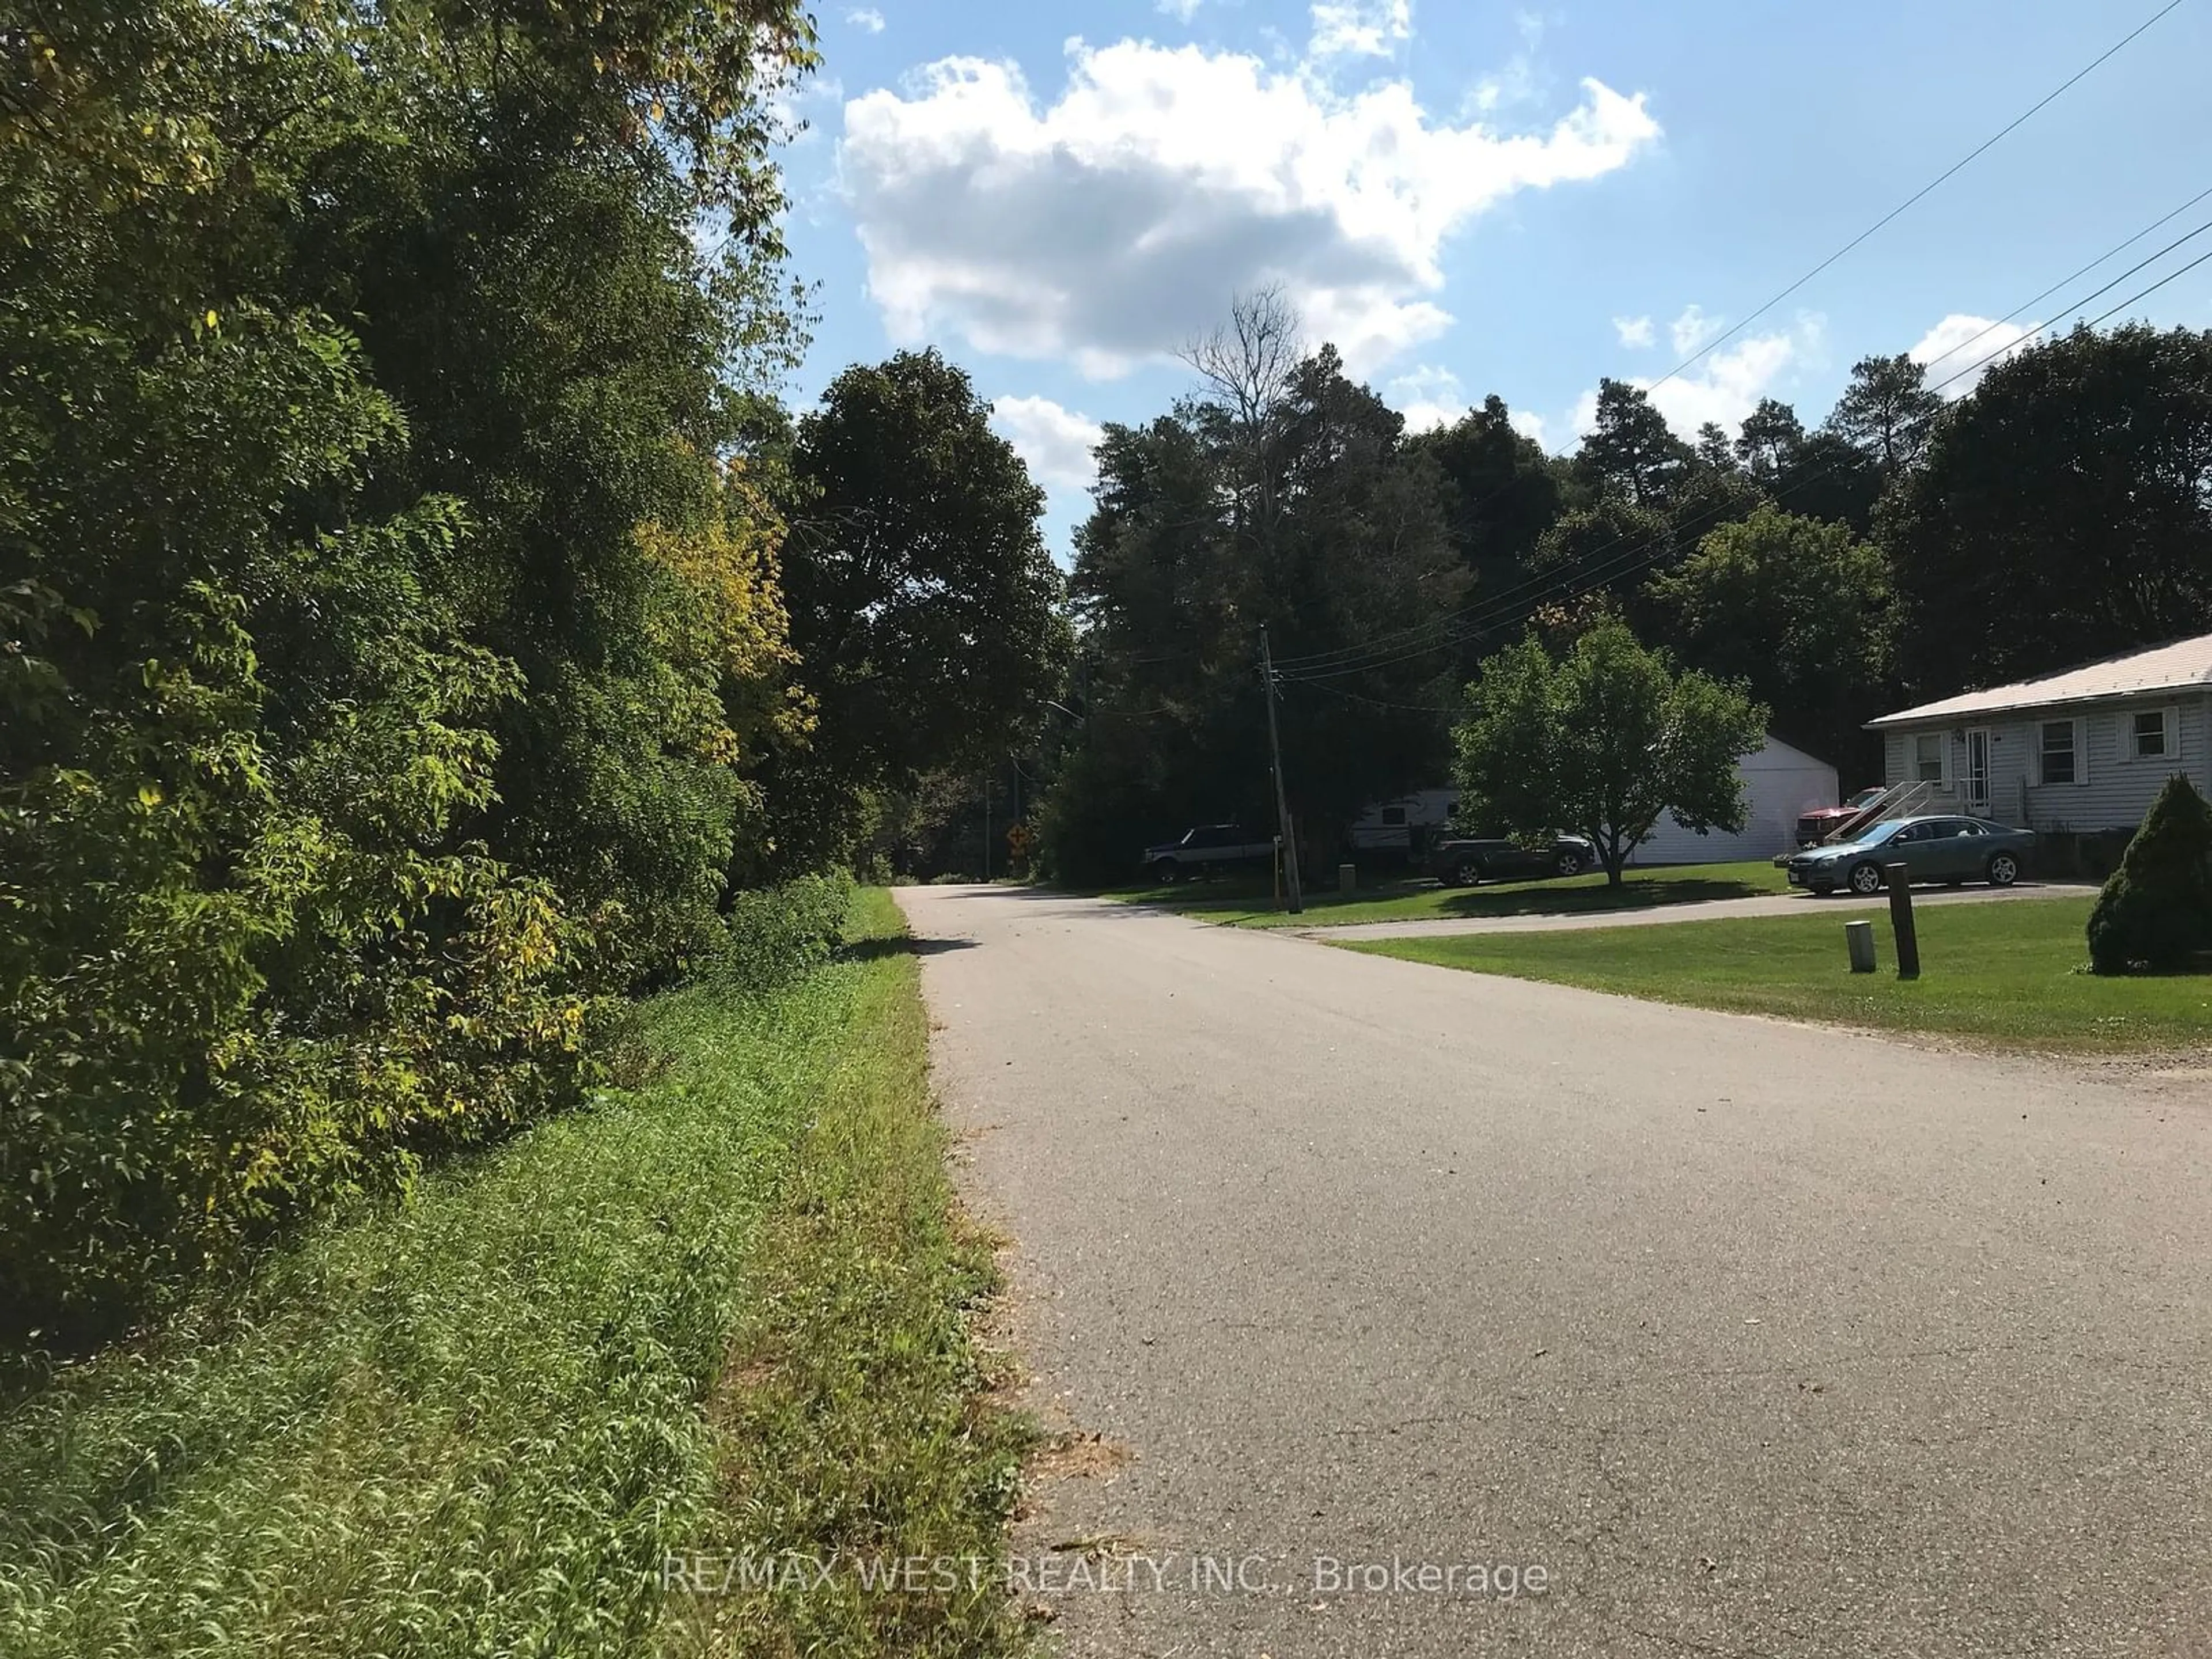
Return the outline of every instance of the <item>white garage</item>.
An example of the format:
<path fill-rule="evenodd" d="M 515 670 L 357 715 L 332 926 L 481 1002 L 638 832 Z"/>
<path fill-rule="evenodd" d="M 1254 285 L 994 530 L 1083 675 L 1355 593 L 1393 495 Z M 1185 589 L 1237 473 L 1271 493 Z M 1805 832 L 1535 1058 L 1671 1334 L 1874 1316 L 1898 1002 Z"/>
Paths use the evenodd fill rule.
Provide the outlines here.
<path fill-rule="evenodd" d="M 1769 735 L 1760 748 L 1743 757 L 1737 766 L 1746 787 L 1748 816 L 1744 831 L 1732 835 L 1717 831 L 1703 835 L 1683 828 L 1664 813 L 1651 835 L 1638 847 L 1631 862 L 1644 866 L 1726 862 L 1769 858 L 1794 849 L 1796 819 L 1805 811 L 1838 804 L 1838 778 L 1834 767 Z"/>

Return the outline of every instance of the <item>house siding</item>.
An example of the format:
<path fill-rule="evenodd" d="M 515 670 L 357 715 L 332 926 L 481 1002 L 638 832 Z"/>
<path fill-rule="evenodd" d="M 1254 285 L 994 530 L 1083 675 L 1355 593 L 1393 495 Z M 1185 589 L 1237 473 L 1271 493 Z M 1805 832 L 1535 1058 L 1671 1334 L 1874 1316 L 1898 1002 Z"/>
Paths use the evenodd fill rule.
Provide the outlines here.
<path fill-rule="evenodd" d="M 2092 831 L 2136 827 L 2169 775 L 2181 770 L 2201 789 L 2212 793 L 2212 699 L 2192 694 L 2181 696 L 2160 696 L 2091 705 L 2014 711 L 1984 721 L 1934 721 L 1893 728 L 1885 732 L 1885 778 L 1893 784 L 1905 780 L 1909 737 L 1933 730 L 1944 732 L 1950 778 L 1963 793 L 1966 767 L 1963 732 L 1969 725 L 1985 725 L 1991 734 L 1989 816 L 1999 821 L 2046 830 Z M 2085 763 L 2086 780 L 2077 784 L 2040 784 L 2035 781 L 2041 722 L 2066 718 L 2078 722 L 2078 755 Z M 2127 757 L 2126 738 L 2135 713 L 2160 708 L 2173 710 L 2178 753 L 2163 760 L 2138 761 Z"/>
<path fill-rule="evenodd" d="M 1747 823 L 1741 833 L 1698 832 L 1684 829 L 1664 812 L 1650 835 L 1634 849 L 1632 860 L 1640 866 L 1708 863 L 1770 858 L 1795 849 L 1797 818 L 1808 810 L 1836 805 L 1839 799 L 1836 768 L 1771 737 L 1759 749 L 1739 759 L 1738 771 L 1746 789 Z"/>

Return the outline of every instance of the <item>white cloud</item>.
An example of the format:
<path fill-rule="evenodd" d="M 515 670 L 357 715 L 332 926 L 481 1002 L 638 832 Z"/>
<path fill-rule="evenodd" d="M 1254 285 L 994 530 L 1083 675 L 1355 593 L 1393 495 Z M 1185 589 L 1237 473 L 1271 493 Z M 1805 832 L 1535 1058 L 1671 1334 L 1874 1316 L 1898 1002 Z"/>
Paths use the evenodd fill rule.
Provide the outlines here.
<path fill-rule="evenodd" d="M 1519 132 L 1432 120 L 1403 82 L 1381 82 L 1342 97 L 1304 69 L 1278 72 L 1252 56 L 1127 40 L 1096 49 L 1071 40 L 1066 85 L 1054 102 L 1040 102 L 1013 64 L 953 58 L 922 68 L 903 91 L 875 90 L 848 104 L 840 171 L 869 263 L 869 290 L 898 344 L 959 336 L 983 352 L 1034 358 L 1069 358 L 1093 378 L 1121 374 L 1219 322 L 1236 291 L 1279 282 L 1304 312 L 1310 337 L 1334 340 L 1357 373 L 1442 331 L 1452 319 L 1431 297 L 1443 288 L 1442 248 L 1452 233 L 1516 192 L 1601 177 L 1626 165 L 1660 134 L 1643 100 L 1587 80 L 1577 106 L 1544 129 Z"/>
<path fill-rule="evenodd" d="M 1408 433 L 1425 431 L 1452 423 L 1466 412 L 1468 405 L 1459 378 L 1448 369 L 1434 365 L 1422 365 L 1391 380 L 1386 390 L 1386 399 L 1403 415 Z"/>
<path fill-rule="evenodd" d="M 848 23 L 871 34 L 880 34 L 885 27 L 885 19 L 880 11 L 873 8 L 856 8 L 848 11 L 845 17 Z"/>
<path fill-rule="evenodd" d="M 1612 319 L 1620 344 L 1625 348 L 1637 349 L 1648 349 L 1655 343 L 1656 336 L 1652 318 L 1646 315 L 1632 318 L 1616 317 Z"/>
<path fill-rule="evenodd" d="M 1778 393 L 1796 377 L 1825 363 L 1825 319 L 1815 313 L 1803 313 L 1788 329 L 1774 333 L 1740 337 L 1689 369 L 1655 386 L 1650 377 L 1632 380 L 1629 383 L 1649 389 L 1650 399 L 1678 436 L 1690 441 L 1702 424 L 1711 420 L 1733 431 L 1763 398 Z M 1594 387 L 1578 399 L 1569 418 L 1570 429 L 1579 438 L 1594 428 L 1597 393 Z"/>
<path fill-rule="evenodd" d="M 992 423 L 1020 454 L 1036 482 L 1049 489 L 1080 489 L 1088 488 L 1097 475 L 1092 451 L 1103 436 L 1102 425 L 1047 398 L 1006 395 L 993 401 Z"/>
<path fill-rule="evenodd" d="M 1718 336 L 1724 328 L 1725 319 L 1707 315 L 1699 306 L 1692 303 L 1670 324 L 1670 337 L 1677 357 L 1686 357 Z"/>
<path fill-rule="evenodd" d="M 1388 56 L 1411 35 L 1411 0 L 1316 0 L 1310 10 L 1312 32 L 1308 49 L 1310 57 L 1317 60 L 1342 57 Z"/>
<path fill-rule="evenodd" d="M 1538 57 L 1544 31 L 1544 20 L 1538 15 L 1525 12 L 1518 15 L 1516 21 L 1522 44 L 1503 69 L 1480 77 L 1469 95 L 1469 107 L 1486 114 L 1529 102 L 1539 95 L 1544 81 L 1538 70 Z"/>
<path fill-rule="evenodd" d="M 1170 16 L 1185 24 L 1188 24 L 1200 9 L 1202 0 L 1156 0 L 1156 8 L 1160 13 Z"/>
<path fill-rule="evenodd" d="M 1928 370 L 1927 380 L 1932 386 L 1948 380 L 1941 389 L 1943 396 L 1952 399 L 1971 393 L 1984 374 L 2034 337 L 2027 329 L 1965 313 L 1951 313 L 1930 329 L 1906 355 Z"/>

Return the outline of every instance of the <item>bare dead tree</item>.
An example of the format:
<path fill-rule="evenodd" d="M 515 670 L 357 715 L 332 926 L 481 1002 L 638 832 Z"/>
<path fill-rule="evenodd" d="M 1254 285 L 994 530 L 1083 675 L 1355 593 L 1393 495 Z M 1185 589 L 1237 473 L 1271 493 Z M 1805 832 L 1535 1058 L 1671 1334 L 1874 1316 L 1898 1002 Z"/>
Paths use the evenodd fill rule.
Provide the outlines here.
<path fill-rule="evenodd" d="M 1178 355 L 1204 382 L 1206 400 L 1216 403 L 1240 425 L 1256 428 L 1279 400 L 1302 355 L 1299 315 L 1279 283 L 1239 294 L 1233 299 L 1230 322 L 1188 341 Z"/>
<path fill-rule="evenodd" d="M 1279 509 L 1279 489 L 1273 463 L 1276 441 L 1284 422 L 1284 407 L 1293 377 L 1304 353 L 1298 313 L 1280 284 L 1272 284 L 1236 295 L 1228 323 L 1188 341 L 1178 354 L 1201 380 L 1200 401 L 1218 411 L 1230 435 L 1239 473 L 1238 489 L 1247 527 L 1265 543 L 1271 534 Z"/>

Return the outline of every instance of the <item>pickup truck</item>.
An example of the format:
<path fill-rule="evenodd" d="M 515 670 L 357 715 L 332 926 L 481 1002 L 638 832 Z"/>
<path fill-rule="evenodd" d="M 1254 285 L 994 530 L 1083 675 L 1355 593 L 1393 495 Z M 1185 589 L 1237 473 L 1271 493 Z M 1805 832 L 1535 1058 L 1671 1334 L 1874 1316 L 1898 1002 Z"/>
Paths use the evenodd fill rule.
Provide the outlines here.
<path fill-rule="evenodd" d="M 1429 872 L 1443 885 L 1474 885 L 1484 880 L 1518 880 L 1572 877 L 1599 867 L 1594 844 L 1581 836 L 1560 836 L 1534 848 L 1507 839 L 1446 838 L 1431 847 L 1428 857 Z"/>
<path fill-rule="evenodd" d="M 1224 866 L 1272 860 L 1276 849 L 1273 839 L 1257 837 L 1237 823 L 1198 826 L 1189 830 L 1176 841 L 1146 848 L 1141 861 L 1146 872 L 1161 884 L 1171 884 L 1188 876 L 1201 875 Z"/>

